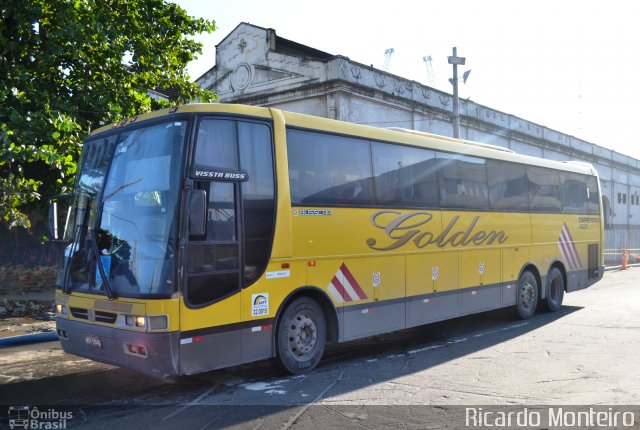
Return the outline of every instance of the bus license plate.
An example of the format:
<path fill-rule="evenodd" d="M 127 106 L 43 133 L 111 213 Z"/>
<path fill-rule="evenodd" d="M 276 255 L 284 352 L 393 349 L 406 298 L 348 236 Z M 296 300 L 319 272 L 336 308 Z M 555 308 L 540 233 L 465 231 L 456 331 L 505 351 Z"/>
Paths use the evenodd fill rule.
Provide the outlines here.
<path fill-rule="evenodd" d="M 85 337 L 85 342 L 88 346 L 89 345 L 101 348 L 102 346 L 102 344 L 100 338 L 96 336 L 88 335 L 86 336 Z"/>

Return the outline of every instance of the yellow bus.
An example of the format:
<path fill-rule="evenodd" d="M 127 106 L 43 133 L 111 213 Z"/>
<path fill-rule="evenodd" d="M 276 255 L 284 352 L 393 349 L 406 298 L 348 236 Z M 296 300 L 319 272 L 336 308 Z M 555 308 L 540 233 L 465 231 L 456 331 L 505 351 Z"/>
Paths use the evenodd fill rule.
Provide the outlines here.
<path fill-rule="evenodd" d="M 327 342 L 341 342 L 503 307 L 513 307 L 522 318 L 530 318 L 541 305 L 554 312 L 562 305 L 564 293 L 590 286 L 603 277 L 603 221 L 598 177 L 594 168 L 584 163 L 551 161 L 517 154 L 502 148 L 408 130 L 381 129 L 259 107 L 222 104 L 192 104 L 134 117 L 96 130 L 86 140 L 64 233 L 64 254 L 56 285 L 57 332 L 65 352 L 159 376 L 190 374 L 275 357 L 289 373 L 310 372 L 321 359 Z"/>

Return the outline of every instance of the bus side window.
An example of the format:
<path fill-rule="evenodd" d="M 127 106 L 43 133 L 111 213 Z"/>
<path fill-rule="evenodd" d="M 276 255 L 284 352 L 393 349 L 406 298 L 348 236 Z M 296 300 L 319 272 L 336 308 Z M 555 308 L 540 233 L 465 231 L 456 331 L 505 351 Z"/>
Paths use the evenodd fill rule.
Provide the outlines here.
<path fill-rule="evenodd" d="M 203 119 L 199 125 L 197 139 L 197 144 L 194 159 L 194 165 L 211 166 L 235 170 L 238 168 L 237 141 L 236 122 L 231 120 L 209 119 Z"/>
<path fill-rule="evenodd" d="M 528 182 L 525 169 L 520 165 L 497 160 L 488 160 L 487 164 L 489 191 L 491 208 L 498 210 L 521 211 L 528 211 L 529 207 L 529 193 Z"/>
<path fill-rule="evenodd" d="M 201 185 L 208 189 L 207 228 L 206 236 L 197 240 L 191 240 L 189 244 L 187 271 L 188 275 L 186 299 L 190 305 L 199 306 L 209 303 L 233 293 L 239 290 L 239 253 L 236 222 L 236 185 L 232 183 L 210 182 Z"/>
<path fill-rule="evenodd" d="M 271 245 L 275 221 L 275 188 L 274 169 L 271 130 L 267 125 L 247 122 L 238 122 L 238 129 L 240 160 L 240 167 L 248 173 L 249 179 L 241 184 L 242 196 L 244 239 L 244 268 L 243 273 L 244 287 L 251 285 L 265 271 L 270 255 Z"/>
<path fill-rule="evenodd" d="M 587 213 L 587 191 L 586 176 L 565 172 L 560 173 L 563 213 Z"/>
<path fill-rule="evenodd" d="M 237 203 L 239 185 L 231 182 L 216 182 L 208 180 L 196 182 L 196 187 L 207 191 L 207 220 L 206 235 L 197 237 L 191 237 L 188 247 L 186 301 L 191 306 L 204 306 L 240 291 L 240 258 Z M 236 121 L 206 118 L 200 121 L 197 137 L 193 165 L 205 168 L 224 168 L 238 170 L 238 150 Z"/>
<path fill-rule="evenodd" d="M 529 180 L 529 188 L 531 195 L 531 210 L 535 212 L 546 212 L 557 213 L 561 212 L 560 185 L 560 180 L 558 171 L 540 167 L 527 166 L 527 176 Z"/>
<path fill-rule="evenodd" d="M 436 207 L 439 203 L 434 151 L 420 148 L 412 148 L 396 145 L 373 142 L 372 147 L 373 163 L 376 197 L 376 203 L 383 206 L 416 207 Z"/>
<path fill-rule="evenodd" d="M 289 129 L 287 133 L 287 142 L 290 178 L 297 178 L 296 182 L 290 181 L 292 193 L 292 204 L 311 205 L 342 205 L 359 206 L 372 204 L 372 178 L 370 144 L 368 140 L 354 138 L 323 133 Z"/>
<path fill-rule="evenodd" d="M 596 176 L 590 176 L 586 178 L 587 190 L 587 212 L 590 214 L 599 214 L 600 210 L 598 180 Z"/>
<path fill-rule="evenodd" d="M 440 203 L 441 207 L 452 208 L 464 208 L 485 210 L 489 208 L 489 199 L 487 181 L 486 160 L 480 158 L 461 155 L 456 155 L 445 153 L 437 153 L 438 165 L 438 175 L 440 187 Z"/>

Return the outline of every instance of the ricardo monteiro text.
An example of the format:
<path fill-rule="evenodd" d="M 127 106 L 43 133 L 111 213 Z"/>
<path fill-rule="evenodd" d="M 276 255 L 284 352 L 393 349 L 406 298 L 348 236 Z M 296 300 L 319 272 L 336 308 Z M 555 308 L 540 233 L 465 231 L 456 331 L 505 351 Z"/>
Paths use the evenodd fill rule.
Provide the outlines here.
<path fill-rule="evenodd" d="M 629 411 L 616 410 L 610 407 L 605 410 L 590 408 L 582 410 L 570 410 L 561 407 L 544 410 L 531 410 L 524 408 L 519 410 L 510 408 L 506 411 L 494 410 L 486 410 L 481 407 L 476 408 L 465 408 L 465 423 L 466 427 L 521 427 L 541 428 L 558 427 L 581 427 L 600 428 L 623 427 L 634 427 L 636 420 L 635 412 Z"/>

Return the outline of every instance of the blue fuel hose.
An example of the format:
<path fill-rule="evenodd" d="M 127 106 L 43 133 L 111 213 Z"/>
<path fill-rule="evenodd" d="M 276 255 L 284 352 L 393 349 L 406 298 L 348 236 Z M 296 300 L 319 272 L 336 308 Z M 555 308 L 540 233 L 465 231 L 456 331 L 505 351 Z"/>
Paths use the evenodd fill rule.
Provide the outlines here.
<path fill-rule="evenodd" d="M 58 340 L 58 336 L 56 332 L 47 332 L 49 333 L 44 333 L 28 334 L 22 335 L 3 338 L 0 338 L 0 348 L 4 347 L 13 346 L 32 343 L 54 341 Z"/>

